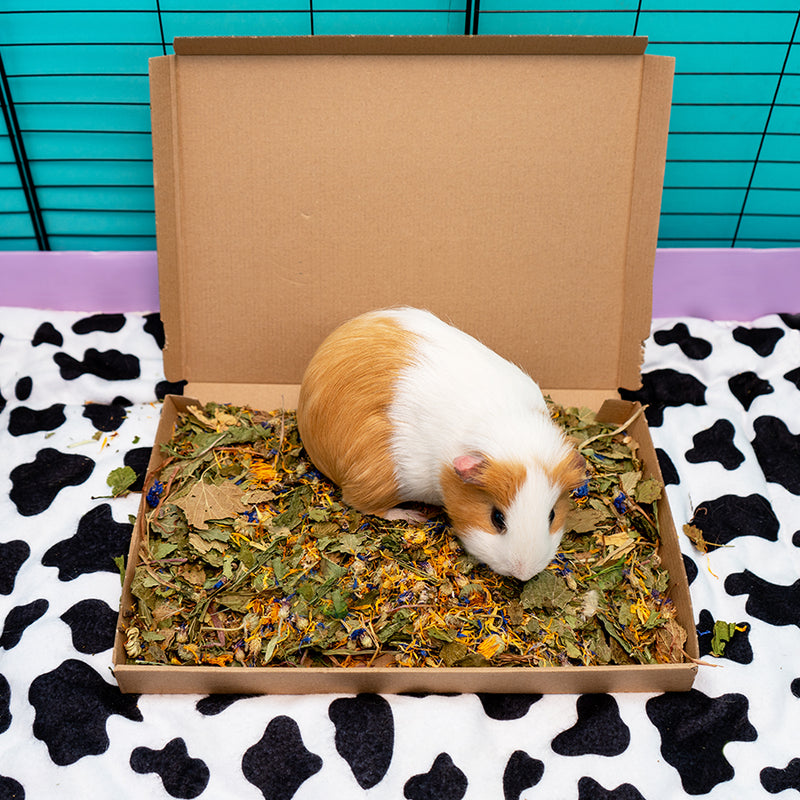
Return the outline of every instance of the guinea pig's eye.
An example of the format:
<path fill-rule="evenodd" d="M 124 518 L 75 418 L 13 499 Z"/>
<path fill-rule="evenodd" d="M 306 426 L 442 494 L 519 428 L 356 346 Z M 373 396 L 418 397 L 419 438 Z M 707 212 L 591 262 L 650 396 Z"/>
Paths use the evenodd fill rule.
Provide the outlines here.
<path fill-rule="evenodd" d="M 549 514 L 549 524 L 552 525 L 554 521 L 555 516 L 555 512 L 553 508 Z"/>
<path fill-rule="evenodd" d="M 492 523 L 498 532 L 502 533 L 505 532 L 506 526 L 504 515 L 502 511 L 496 507 L 493 507 L 491 513 L 491 519 Z"/>

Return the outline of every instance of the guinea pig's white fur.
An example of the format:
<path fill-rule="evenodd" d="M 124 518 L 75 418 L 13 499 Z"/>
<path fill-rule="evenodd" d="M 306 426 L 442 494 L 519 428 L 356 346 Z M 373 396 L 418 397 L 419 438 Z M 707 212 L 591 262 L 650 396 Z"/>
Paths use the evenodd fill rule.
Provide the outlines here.
<path fill-rule="evenodd" d="M 498 573 L 528 580 L 552 560 L 563 534 L 567 493 L 585 480 L 585 463 L 550 417 L 540 389 L 527 374 L 473 338 L 426 311 L 407 307 L 367 313 L 341 325 L 324 341 L 312 359 L 303 378 L 298 405 L 298 425 L 302 442 L 316 467 L 341 487 L 344 501 L 365 513 L 386 515 L 405 500 L 444 506 L 456 533 L 467 550 Z"/>

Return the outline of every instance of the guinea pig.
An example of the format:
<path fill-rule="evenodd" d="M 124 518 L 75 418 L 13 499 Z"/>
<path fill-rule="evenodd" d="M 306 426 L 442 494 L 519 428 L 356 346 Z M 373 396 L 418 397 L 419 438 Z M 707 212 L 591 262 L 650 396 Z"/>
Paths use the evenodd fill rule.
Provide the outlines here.
<path fill-rule="evenodd" d="M 444 507 L 454 531 L 467 551 L 499 574 L 527 580 L 545 568 L 554 556 L 562 537 L 569 491 L 585 482 L 586 463 L 551 418 L 539 387 L 526 373 L 472 337 L 426 311 L 411 307 L 369 312 L 343 323 L 323 341 L 308 365 L 301 383 L 297 412 L 299 435 L 315 468 L 340 486 L 344 501 L 361 512 L 394 518 L 415 518 L 397 506 L 411 500 Z"/>

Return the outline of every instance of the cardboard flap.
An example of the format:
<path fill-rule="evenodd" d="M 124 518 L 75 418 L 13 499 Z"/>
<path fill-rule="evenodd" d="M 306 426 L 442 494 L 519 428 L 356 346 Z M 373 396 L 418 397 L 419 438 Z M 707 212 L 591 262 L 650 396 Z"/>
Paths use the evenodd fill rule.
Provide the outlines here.
<path fill-rule="evenodd" d="M 649 334 L 652 276 L 668 126 L 673 59 L 643 55 L 643 40 L 615 37 L 294 37 L 261 39 L 177 39 L 176 55 L 151 59 L 155 186 L 162 314 L 166 331 L 165 370 L 169 378 L 209 384 L 297 384 L 317 344 L 340 321 L 368 309 L 403 304 L 427 307 L 521 365 L 544 387 L 615 391 L 618 386 L 638 386 L 642 342 Z"/>
<path fill-rule="evenodd" d="M 509 35 L 483 35 L 474 37 L 454 35 L 438 36 L 400 36 L 330 35 L 325 36 L 277 37 L 179 37 L 174 40 L 174 50 L 177 55 L 368 55 L 378 56 L 395 55 L 603 55 L 642 55 L 645 51 L 648 37 L 543 35 L 539 36 Z"/>

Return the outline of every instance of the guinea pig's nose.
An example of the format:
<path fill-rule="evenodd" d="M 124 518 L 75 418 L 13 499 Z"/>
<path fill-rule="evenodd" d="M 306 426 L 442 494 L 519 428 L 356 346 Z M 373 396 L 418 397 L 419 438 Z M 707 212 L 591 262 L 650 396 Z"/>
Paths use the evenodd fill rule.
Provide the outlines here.
<path fill-rule="evenodd" d="M 527 567 L 521 558 L 512 559 L 510 571 L 512 576 L 522 581 L 526 581 L 533 577 L 536 571 L 531 569 L 529 565 Z"/>

